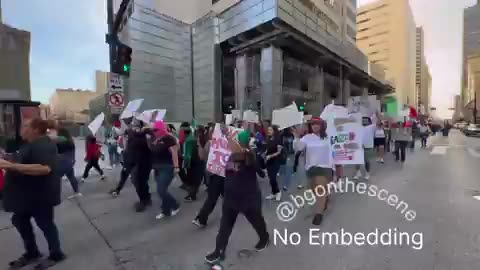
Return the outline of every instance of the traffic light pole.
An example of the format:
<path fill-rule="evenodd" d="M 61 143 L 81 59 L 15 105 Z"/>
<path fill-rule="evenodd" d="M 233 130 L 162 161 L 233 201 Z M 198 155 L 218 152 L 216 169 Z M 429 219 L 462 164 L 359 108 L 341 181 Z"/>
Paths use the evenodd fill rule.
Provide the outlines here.
<path fill-rule="evenodd" d="M 112 72 L 113 61 L 114 51 L 113 53 L 112 38 L 112 37 L 117 35 L 113 33 L 114 16 L 113 11 L 113 0 L 107 0 L 107 17 L 108 31 L 108 35 L 107 42 L 109 45 L 109 58 L 110 68 L 110 72 Z"/>

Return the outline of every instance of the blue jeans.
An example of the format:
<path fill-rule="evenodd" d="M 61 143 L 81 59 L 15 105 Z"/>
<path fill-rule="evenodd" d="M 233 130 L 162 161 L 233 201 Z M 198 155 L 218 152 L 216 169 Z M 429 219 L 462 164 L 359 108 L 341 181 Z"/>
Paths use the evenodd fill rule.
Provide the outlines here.
<path fill-rule="evenodd" d="M 162 202 L 161 209 L 162 207 L 162 213 L 167 216 L 171 215 L 172 210 L 178 209 L 179 205 L 175 198 L 168 192 L 168 188 L 172 182 L 174 178 L 174 168 L 168 165 L 164 165 L 166 166 L 156 167 L 154 170 L 157 187 L 157 192 Z"/>
<path fill-rule="evenodd" d="M 108 151 L 109 155 L 110 165 L 112 166 L 120 164 L 121 158 L 119 153 L 118 152 L 118 146 L 114 145 L 109 145 L 108 147 Z"/>
<path fill-rule="evenodd" d="M 66 176 L 68 179 L 71 185 L 74 192 L 77 193 L 79 192 L 78 181 L 74 173 L 74 163 L 75 165 L 74 157 L 68 154 L 62 154 L 58 156 L 60 156 L 59 165 L 59 173 L 60 177 Z"/>
<path fill-rule="evenodd" d="M 283 180 L 283 187 L 284 187 L 288 189 L 290 187 L 293 173 L 293 163 L 292 156 L 289 156 L 287 159 L 286 164 L 281 165 L 280 168 L 279 172 Z"/>

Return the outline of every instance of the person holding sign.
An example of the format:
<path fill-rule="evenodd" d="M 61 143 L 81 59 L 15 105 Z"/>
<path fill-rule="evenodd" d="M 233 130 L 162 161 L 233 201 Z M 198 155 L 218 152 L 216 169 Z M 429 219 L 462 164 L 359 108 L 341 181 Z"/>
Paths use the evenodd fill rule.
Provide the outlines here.
<path fill-rule="evenodd" d="M 307 172 L 307 176 L 311 182 L 311 187 L 318 197 L 316 201 L 316 206 L 315 215 L 312 222 L 315 225 L 321 225 L 323 218 L 323 214 L 327 207 L 327 183 L 332 180 L 333 172 L 332 168 L 333 162 L 331 146 L 329 138 L 326 132 L 327 125 L 324 120 L 314 117 L 316 118 L 312 118 L 311 126 L 312 132 L 300 138 L 301 130 L 293 129 L 292 131 L 295 137 L 293 144 L 295 151 L 306 151 L 306 157 L 305 168 Z"/>
<path fill-rule="evenodd" d="M 269 235 L 266 228 L 266 223 L 262 213 L 262 204 L 261 191 L 257 179 L 257 172 L 259 171 L 255 157 L 255 153 L 249 148 L 250 134 L 248 131 L 243 131 L 237 134 L 238 143 L 235 139 L 234 132 L 228 132 L 224 131 L 228 140 L 228 147 L 232 153 L 227 163 L 226 172 L 223 209 L 220 227 L 216 240 L 216 247 L 214 251 L 206 256 L 205 260 L 209 263 L 214 263 L 225 259 L 225 252 L 227 245 L 238 215 L 240 213 L 244 214 L 248 221 L 252 224 L 260 239 L 256 245 L 255 250 L 260 251 L 264 250 L 269 244 Z"/>
<path fill-rule="evenodd" d="M 372 119 L 368 117 L 363 117 L 362 121 L 363 127 L 362 138 L 363 142 L 364 154 L 364 158 L 365 174 L 364 179 L 369 181 L 370 175 L 370 161 L 374 155 L 374 141 L 376 129 L 376 125 L 372 124 Z M 356 175 L 352 179 L 358 180 L 361 176 L 360 165 L 356 165 Z"/>

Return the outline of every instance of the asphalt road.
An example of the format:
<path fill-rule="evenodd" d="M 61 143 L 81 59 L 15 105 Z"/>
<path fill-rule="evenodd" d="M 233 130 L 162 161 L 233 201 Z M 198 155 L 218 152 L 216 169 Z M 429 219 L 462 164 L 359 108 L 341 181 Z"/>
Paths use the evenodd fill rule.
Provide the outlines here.
<path fill-rule="evenodd" d="M 281 222 L 276 214 L 277 202 L 264 201 L 264 212 L 273 242 L 275 232 L 299 233 L 301 239 L 297 245 L 298 236 L 293 233 L 288 244 L 283 244 L 277 234 L 276 245 L 272 244 L 267 250 L 249 257 L 240 256 L 239 250 L 253 247 L 257 240 L 255 233 L 243 217 L 239 218 L 231 238 L 224 267 L 233 270 L 289 270 L 293 269 L 364 270 L 370 269 L 374 270 L 393 269 L 480 270 L 480 202 L 472 197 L 480 192 L 480 138 L 465 138 L 459 131 L 452 131 L 449 138 L 437 136 L 430 140 L 428 149 L 417 149 L 412 153 L 408 152 L 407 161 L 403 166 L 393 161 L 393 156 L 388 153 L 385 165 L 375 164 L 373 176 L 368 182 L 369 187 L 375 186 L 397 196 L 398 200 L 408 205 L 408 211 L 415 211 L 415 220 L 409 221 L 405 213 L 378 197 L 352 192 L 334 195 L 323 224 L 311 236 L 317 236 L 324 232 L 362 233 L 395 231 L 410 233 L 402 245 L 384 242 L 375 245 L 356 243 L 344 245 L 340 242 L 315 245 L 309 244 L 309 232 L 311 228 L 311 209 L 306 207 L 299 209 L 295 218 L 289 222 Z M 221 214 L 218 206 L 209 221 L 209 227 L 200 230 L 190 223 L 206 196 L 202 190 L 198 203 L 187 204 L 183 203 L 179 215 L 169 220 L 154 220 L 159 208 L 156 196 L 154 206 L 144 213 L 135 213 L 132 208 L 136 198 L 134 190 L 129 183 L 119 198 L 112 198 L 106 193 L 116 183 L 119 171 L 109 169 L 107 181 L 101 182 L 96 174 L 81 187 L 84 196 L 78 200 L 65 200 L 57 209 L 56 214 L 63 244 L 68 260 L 54 268 L 59 270 L 110 269 L 153 269 L 186 270 L 209 269 L 203 262 L 204 255 L 213 250 Z M 0 212 L 0 266 L 22 254 L 22 246 L 15 229 L 11 227 L 9 214 Z M 173 194 L 180 199 L 186 194 L 178 188 L 180 182 L 176 180 L 172 185 Z M 47 248 L 41 234 L 37 229 L 37 238 L 43 250 Z M 64 195 L 68 196 L 72 191 L 66 180 L 64 186 Z M 268 190 L 268 181 L 262 180 L 261 184 L 266 194 Z M 321 241 L 321 237 L 312 239 L 317 244 Z M 78 169 L 84 165 L 79 161 Z M 289 196 L 284 196 L 285 200 L 290 201 Z M 353 170 L 346 170 L 352 176 Z M 303 191 L 294 191 L 301 195 Z"/>

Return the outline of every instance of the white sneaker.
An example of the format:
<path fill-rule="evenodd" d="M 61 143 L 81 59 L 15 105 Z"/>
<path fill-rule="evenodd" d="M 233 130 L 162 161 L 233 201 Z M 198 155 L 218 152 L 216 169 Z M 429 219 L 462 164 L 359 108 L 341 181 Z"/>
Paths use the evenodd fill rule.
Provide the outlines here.
<path fill-rule="evenodd" d="M 380 160 L 380 163 L 384 164 L 384 159 L 382 157 Z"/>
<path fill-rule="evenodd" d="M 180 209 L 181 208 L 177 208 L 177 209 L 171 211 L 171 215 L 168 217 L 172 217 L 175 216 L 179 213 Z M 156 217 L 157 220 L 163 219 L 163 218 L 167 217 L 163 212 L 161 213 L 159 213 Z"/>
<path fill-rule="evenodd" d="M 275 194 L 275 200 L 278 201 L 276 202 L 281 201 L 281 197 L 282 193 L 281 192 L 277 192 L 279 193 Z"/>
<path fill-rule="evenodd" d="M 358 170 L 356 174 L 353 178 L 355 180 L 357 180 L 362 176 L 360 170 Z"/>
<path fill-rule="evenodd" d="M 271 194 L 265 197 L 267 198 L 264 199 L 268 200 L 271 200 L 275 198 L 276 198 L 276 194 Z"/>
<path fill-rule="evenodd" d="M 86 182 L 86 178 L 83 178 L 83 176 L 80 180 L 81 183 L 85 183 Z"/>
<path fill-rule="evenodd" d="M 176 208 L 178 209 L 172 210 L 171 215 L 171 216 L 175 216 L 179 213 L 180 209 L 181 208 Z"/>
<path fill-rule="evenodd" d="M 156 217 L 157 221 L 158 220 L 165 218 L 167 216 L 163 213 L 159 213 Z"/>
<path fill-rule="evenodd" d="M 364 179 L 367 180 L 371 179 L 370 178 L 370 174 L 367 172 L 365 175 Z"/>
<path fill-rule="evenodd" d="M 83 196 L 82 193 L 76 193 L 72 194 L 72 195 L 68 197 L 68 199 L 72 199 Z"/>
<path fill-rule="evenodd" d="M 103 174 L 100 179 L 103 181 L 104 180 L 106 180 L 106 178 Z"/>

